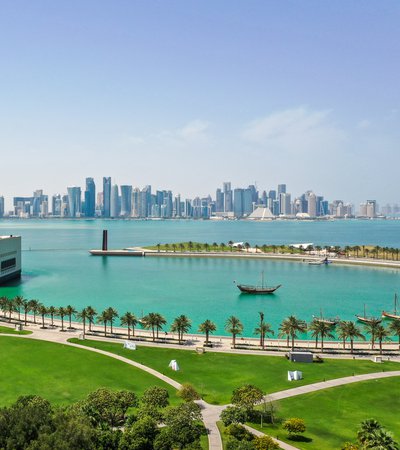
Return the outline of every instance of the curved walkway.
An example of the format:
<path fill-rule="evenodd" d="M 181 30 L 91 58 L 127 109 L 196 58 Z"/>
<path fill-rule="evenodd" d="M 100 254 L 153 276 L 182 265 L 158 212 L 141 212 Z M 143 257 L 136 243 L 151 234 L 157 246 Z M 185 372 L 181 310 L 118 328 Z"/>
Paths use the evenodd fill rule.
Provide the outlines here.
<path fill-rule="evenodd" d="M 50 329 L 42 330 L 37 328 L 29 335 L 3 335 L 8 336 L 30 339 L 42 340 L 66 345 L 95 352 L 113 358 L 140 369 L 154 376 L 177 389 L 180 389 L 181 384 L 172 379 L 149 367 L 127 358 L 99 349 L 68 342 L 69 338 L 78 334 L 78 331 L 61 333 L 55 329 Z M 265 397 L 270 401 L 274 401 L 321 390 L 358 382 L 391 377 L 400 376 L 400 371 L 390 371 L 388 372 L 382 372 L 366 374 L 340 378 L 276 392 Z M 222 440 L 217 425 L 221 413 L 228 405 L 221 406 L 211 405 L 203 400 L 197 402 L 202 409 L 202 414 L 204 423 L 209 432 L 208 438 L 210 450 L 222 450 Z M 296 450 L 296 448 L 281 441 L 277 441 L 281 447 L 286 450 Z M 249 427 L 254 434 L 262 433 Z"/>

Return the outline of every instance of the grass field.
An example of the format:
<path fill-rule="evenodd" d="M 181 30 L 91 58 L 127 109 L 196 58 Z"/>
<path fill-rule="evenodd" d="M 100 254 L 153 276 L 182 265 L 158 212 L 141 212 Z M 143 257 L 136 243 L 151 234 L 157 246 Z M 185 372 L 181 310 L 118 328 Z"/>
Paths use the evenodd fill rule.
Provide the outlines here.
<path fill-rule="evenodd" d="M 362 382 L 330 389 L 287 399 L 277 402 L 278 410 L 277 416 L 281 418 L 299 417 L 305 420 L 307 428 L 304 437 L 310 439 L 310 442 L 295 442 L 287 440 L 287 433 L 279 426 L 265 426 L 261 429 L 259 424 L 249 424 L 266 433 L 292 444 L 301 449 L 318 450 L 322 449 L 331 450 L 338 450 L 345 441 L 355 442 L 360 423 L 364 420 L 371 418 L 378 420 L 384 427 L 392 432 L 396 440 L 400 441 L 399 417 L 400 411 L 400 378 L 395 378 L 384 379 Z"/>
<path fill-rule="evenodd" d="M 290 362 L 283 356 L 260 356 L 217 353 L 210 352 L 203 354 L 198 354 L 194 351 L 169 349 L 165 348 L 138 346 L 136 351 L 126 350 L 121 343 L 113 343 L 90 340 L 81 341 L 77 339 L 70 339 L 70 341 L 83 345 L 102 349 L 139 362 L 171 377 L 180 382 L 191 382 L 206 401 L 215 404 L 226 404 L 230 402 L 232 391 L 236 388 L 246 383 L 254 384 L 268 393 L 330 379 L 359 374 L 400 369 L 400 365 L 393 362 L 386 362 L 382 364 L 376 364 L 368 360 L 342 360 L 326 359 L 322 364 L 295 364 Z M 287 371 L 297 369 L 303 372 L 304 379 L 293 384 L 287 380 Z M 176 359 L 180 367 L 180 371 L 174 372 L 167 367 L 171 359 Z"/>
<path fill-rule="evenodd" d="M 32 331 L 24 330 L 18 331 L 13 328 L 4 326 L 0 326 L 0 334 L 8 334 L 25 335 L 32 334 Z"/>
<path fill-rule="evenodd" d="M 2 374 L 0 386 L 0 405 L 4 406 L 12 403 L 21 395 L 35 394 L 43 397 L 56 404 L 68 404 L 84 398 L 87 394 L 101 387 L 105 387 L 116 390 L 121 389 L 131 390 L 140 395 L 147 387 L 156 385 L 165 387 L 169 391 L 172 403 L 179 403 L 174 389 L 156 378 L 140 370 L 108 357 L 83 350 L 64 345 L 34 340 L 0 336 L 0 373 Z"/>

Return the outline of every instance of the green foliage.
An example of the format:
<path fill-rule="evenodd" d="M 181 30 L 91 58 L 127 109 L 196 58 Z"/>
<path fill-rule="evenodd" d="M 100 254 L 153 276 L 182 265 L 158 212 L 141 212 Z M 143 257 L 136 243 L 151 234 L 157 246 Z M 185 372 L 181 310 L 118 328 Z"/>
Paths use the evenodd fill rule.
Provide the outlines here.
<path fill-rule="evenodd" d="M 342 450 L 360 450 L 359 446 L 356 444 L 349 442 L 345 442 L 347 443 L 344 443 L 341 449 Z"/>
<path fill-rule="evenodd" d="M 254 435 L 247 430 L 243 425 L 233 423 L 226 427 L 225 433 L 230 436 L 240 441 L 251 441 L 254 439 Z"/>
<path fill-rule="evenodd" d="M 157 422 L 149 417 L 143 417 L 135 423 L 123 433 L 120 441 L 119 450 L 152 450 L 154 441 L 158 433 Z"/>
<path fill-rule="evenodd" d="M 234 438 L 230 438 L 226 443 L 226 450 L 254 450 L 254 445 L 252 441 L 238 441 L 238 440 Z"/>
<path fill-rule="evenodd" d="M 262 401 L 264 395 L 261 389 L 253 385 L 247 384 L 234 390 L 232 396 L 231 400 L 233 404 L 249 412 L 253 409 L 256 404 Z"/>
<path fill-rule="evenodd" d="M 374 419 L 369 419 L 361 422 L 361 427 L 357 434 L 358 440 L 364 449 L 387 450 L 398 450 L 398 444 L 394 440 L 391 433 L 384 429 L 380 423 Z"/>
<path fill-rule="evenodd" d="M 304 420 L 299 418 L 290 418 L 285 421 L 282 426 L 287 431 L 289 435 L 297 435 L 305 432 L 306 430 L 306 426 Z"/>
<path fill-rule="evenodd" d="M 253 443 L 256 450 L 276 450 L 280 448 L 278 444 L 269 436 L 265 435 L 266 436 L 255 437 L 254 441 Z"/>
<path fill-rule="evenodd" d="M 181 388 L 177 391 L 177 395 L 182 399 L 187 402 L 191 402 L 195 400 L 199 400 L 201 398 L 199 394 L 195 389 L 190 383 L 183 383 Z"/>
<path fill-rule="evenodd" d="M 147 406 L 152 406 L 158 408 L 163 408 L 169 406 L 169 394 L 167 389 L 158 386 L 154 386 L 147 389 L 146 390 L 141 398 L 142 403 Z"/>
<path fill-rule="evenodd" d="M 227 408 L 223 410 L 220 416 L 221 421 L 222 421 L 225 426 L 232 424 L 244 423 L 246 420 L 246 412 L 241 408 L 234 406 L 228 406 Z"/>

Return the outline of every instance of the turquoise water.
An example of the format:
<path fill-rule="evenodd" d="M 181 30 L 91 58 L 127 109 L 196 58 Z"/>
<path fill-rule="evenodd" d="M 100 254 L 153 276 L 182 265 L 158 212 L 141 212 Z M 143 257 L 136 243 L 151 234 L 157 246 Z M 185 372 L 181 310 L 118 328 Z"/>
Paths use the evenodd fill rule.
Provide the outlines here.
<path fill-rule="evenodd" d="M 257 323 L 259 311 L 264 311 L 267 320 L 277 329 L 282 320 L 292 313 L 308 321 L 322 309 L 325 316 L 338 315 L 344 319 L 354 319 L 354 314 L 361 313 L 366 302 L 368 315 L 379 315 L 382 309 L 392 309 L 394 291 L 400 292 L 400 270 L 338 266 L 312 266 L 291 262 L 228 259 L 182 258 L 145 258 L 91 257 L 86 250 L 99 247 L 103 228 L 109 228 L 110 248 L 189 240 L 207 242 L 247 241 L 253 244 L 311 242 L 321 245 L 329 244 L 344 245 L 367 244 L 400 247 L 400 221 L 281 222 L 263 223 L 233 222 L 159 221 L 11 221 L 0 221 L 0 234 L 20 234 L 23 238 L 23 278 L 20 284 L 0 288 L 0 295 L 37 298 L 47 305 L 61 306 L 71 304 L 78 308 L 92 304 L 99 311 L 108 306 L 114 306 L 121 314 L 128 310 L 140 315 L 152 311 L 161 312 L 169 322 L 179 314 L 186 314 L 193 320 L 193 331 L 197 330 L 198 324 L 208 318 L 216 322 L 219 334 L 224 334 L 223 327 L 227 316 L 236 315 L 244 322 L 245 335 L 251 335 Z M 251 296 L 240 294 L 232 280 L 256 284 L 263 269 L 270 284 L 283 284 L 282 288 L 270 296 Z"/>

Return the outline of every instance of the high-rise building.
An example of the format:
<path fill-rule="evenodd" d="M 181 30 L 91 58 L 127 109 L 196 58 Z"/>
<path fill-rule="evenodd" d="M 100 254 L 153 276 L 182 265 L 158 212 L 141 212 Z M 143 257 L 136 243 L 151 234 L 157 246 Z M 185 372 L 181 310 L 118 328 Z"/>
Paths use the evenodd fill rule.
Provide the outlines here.
<path fill-rule="evenodd" d="M 280 193 L 279 197 L 280 209 L 280 214 L 283 215 L 291 215 L 292 212 L 291 207 L 291 195 L 288 193 Z"/>
<path fill-rule="evenodd" d="M 114 218 L 119 217 L 120 210 L 119 205 L 119 194 L 118 185 L 114 184 L 111 188 L 110 199 L 110 217 Z"/>
<path fill-rule="evenodd" d="M 216 191 L 216 212 L 224 212 L 224 194 L 219 187 Z"/>
<path fill-rule="evenodd" d="M 240 188 L 237 188 L 234 189 L 234 193 L 233 210 L 235 218 L 239 218 L 243 217 L 244 210 L 243 201 L 243 192 L 244 190 Z"/>
<path fill-rule="evenodd" d="M 73 218 L 78 217 L 80 216 L 81 212 L 81 188 L 79 187 L 73 186 L 75 187 L 68 187 L 67 189 L 68 195 L 69 217 Z"/>
<path fill-rule="evenodd" d="M 5 204 L 4 197 L 2 196 L 0 196 L 0 218 L 4 217 L 5 208 Z"/>
<path fill-rule="evenodd" d="M 246 216 L 250 215 L 253 211 L 253 206 L 256 202 L 256 200 L 254 200 L 254 193 L 253 189 L 250 187 L 246 189 L 243 189 L 243 215 Z"/>
<path fill-rule="evenodd" d="M 85 204 L 84 213 L 86 217 L 94 217 L 95 213 L 96 205 L 96 189 L 94 179 L 89 177 L 90 178 L 86 178 L 86 187 L 84 195 L 84 200 Z"/>
<path fill-rule="evenodd" d="M 110 217 L 110 213 L 111 213 L 110 209 L 111 195 L 111 177 L 103 177 L 103 217 L 107 217 L 106 218 Z"/>
<path fill-rule="evenodd" d="M 308 213 L 310 217 L 316 217 L 317 215 L 317 201 L 316 196 L 313 192 L 309 192 L 308 199 L 307 197 L 308 209 Z"/>
<path fill-rule="evenodd" d="M 137 187 L 133 189 L 132 194 L 132 209 L 131 216 L 135 218 L 141 217 L 140 216 L 140 205 L 141 193 L 139 188 Z"/>
<path fill-rule="evenodd" d="M 231 188 L 231 182 L 225 182 L 223 183 L 224 203 L 224 210 L 225 212 L 229 212 L 233 211 L 233 192 Z"/>
<path fill-rule="evenodd" d="M 279 184 L 278 187 L 277 194 L 278 192 L 278 198 L 280 194 L 285 193 L 286 193 L 286 184 Z"/>
<path fill-rule="evenodd" d="M 131 215 L 132 209 L 132 186 L 130 185 L 122 185 L 120 186 L 121 192 L 121 216 L 125 217 L 129 217 Z"/>

